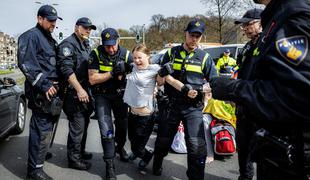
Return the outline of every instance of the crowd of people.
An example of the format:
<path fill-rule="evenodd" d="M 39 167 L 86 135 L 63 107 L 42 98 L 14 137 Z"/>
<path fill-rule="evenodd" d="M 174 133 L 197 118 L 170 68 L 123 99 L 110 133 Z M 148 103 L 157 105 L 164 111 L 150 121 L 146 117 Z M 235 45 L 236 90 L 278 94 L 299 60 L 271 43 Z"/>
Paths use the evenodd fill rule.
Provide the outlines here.
<path fill-rule="evenodd" d="M 91 166 L 92 154 L 85 151 L 88 125 L 90 121 L 90 115 L 95 111 L 97 116 L 106 171 L 106 180 L 117 180 L 114 160 L 117 153 L 121 161 L 126 162 L 139 158 L 138 169 L 143 172 L 153 157 L 153 175 L 160 176 L 164 171 L 164 158 L 168 153 L 181 120 L 184 126 L 185 140 L 187 148 L 187 175 L 190 180 L 204 180 L 207 151 L 206 138 L 204 129 L 203 112 L 205 103 L 204 95 L 211 92 L 214 99 L 233 102 L 236 107 L 237 125 L 236 132 L 240 176 L 238 180 L 248 180 L 253 178 L 254 171 L 253 162 L 257 163 L 257 179 L 310 179 L 309 101 L 310 79 L 309 72 L 310 66 L 308 50 L 310 5 L 309 1 L 297 0 L 253 0 L 257 3 L 266 5 L 265 10 L 251 9 L 236 21 L 250 40 L 239 55 L 237 60 L 231 59 L 229 49 L 225 50 L 223 57 L 215 64 L 211 56 L 199 48 L 199 43 L 205 31 L 206 26 L 204 22 L 196 19 L 189 22 L 184 31 L 185 40 L 182 44 L 171 48 L 166 52 L 159 64 L 150 64 L 150 50 L 143 44 L 138 44 L 130 51 L 120 45 L 120 35 L 115 28 L 106 28 L 101 33 L 101 45 L 92 50 L 88 39 L 92 30 L 97 29 L 88 17 L 81 17 L 76 21 L 74 32 L 58 45 L 51 35 L 59 18 L 55 8 L 45 4 L 38 9 L 36 26 L 22 34 L 18 40 L 18 65 L 26 77 L 25 89 L 29 107 L 32 111 L 29 136 L 27 178 L 38 180 L 49 180 L 54 179 L 46 174 L 43 167 L 54 127 L 58 120 L 62 109 L 67 116 L 69 128 L 67 146 L 68 167 L 80 170 L 88 170 Z M 155 117 L 156 88 L 162 85 L 168 100 L 160 111 L 160 116 Z M 145 147 L 153 130 L 155 119 L 158 124 L 157 136 L 153 152 Z M 237 67 L 239 73 L 237 78 L 217 75 Z M 128 136 L 132 148 L 129 155 L 124 147 Z"/>

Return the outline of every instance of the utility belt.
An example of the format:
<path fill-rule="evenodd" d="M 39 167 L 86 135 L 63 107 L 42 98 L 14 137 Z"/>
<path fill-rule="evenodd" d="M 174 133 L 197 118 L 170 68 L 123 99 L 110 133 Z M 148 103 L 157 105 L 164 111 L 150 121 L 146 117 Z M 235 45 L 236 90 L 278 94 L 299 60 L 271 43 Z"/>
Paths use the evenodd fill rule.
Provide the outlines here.
<path fill-rule="evenodd" d="M 302 167 L 302 158 L 300 152 L 302 152 L 300 148 L 303 146 L 299 143 L 303 140 L 297 138 L 303 138 L 296 135 L 284 136 L 276 135 L 265 129 L 261 128 L 255 132 L 254 145 L 251 156 L 253 161 L 259 163 L 268 164 L 275 168 L 281 169 L 284 172 L 292 175 L 297 174 L 296 169 L 300 170 Z"/>
<path fill-rule="evenodd" d="M 40 93 L 35 97 L 35 106 L 39 109 L 40 109 L 45 113 L 47 113 L 53 115 L 53 116 L 60 115 L 62 110 L 63 105 L 63 101 L 57 96 L 55 96 L 51 97 L 51 101 L 48 100 L 45 95 L 44 95 Z"/>
<path fill-rule="evenodd" d="M 94 95 L 101 94 L 115 94 L 119 96 L 123 96 L 125 91 L 125 88 L 119 88 L 115 89 L 111 88 L 95 87 L 92 88 L 92 92 Z"/>

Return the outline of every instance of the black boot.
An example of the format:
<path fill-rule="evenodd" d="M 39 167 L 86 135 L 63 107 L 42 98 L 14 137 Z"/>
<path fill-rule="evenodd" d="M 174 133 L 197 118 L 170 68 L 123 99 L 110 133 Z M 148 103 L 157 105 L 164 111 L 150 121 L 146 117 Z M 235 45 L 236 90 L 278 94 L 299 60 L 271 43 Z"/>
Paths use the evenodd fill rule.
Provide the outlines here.
<path fill-rule="evenodd" d="M 140 162 L 139 163 L 139 167 L 144 168 L 146 167 L 151 160 L 153 156 L 153 152 L 151 151 L 145 150 L 145 153 L 143 157 L 142 157 Z"/>
<path fill-rule="evenodd" d="M 120 148 L 116 147 L 116 153 L 119 154 L 120 158 L 120 160 L 124 162 L 128 162 L 129 161 L 129 157 L 125 149 L 124 148 Z"/>
<path fill-rule="evenodd" d="M 155 156 L 154 155 L 153 164 L 153 175 L 160 176 L 162 173 L 162 166 L 163 158 Z"/>
<path fill-rule="evenodd" d="M 92 153 L 90 153 L 86 151 L 82 152 L 81 155 L 82 159 L 87 160 L 88 160 L 92 159 L 92 155 L 93 157 Z"/>
<path fill-rule="evenodd" d="M 105 160 L 106 164 L 106 179 L 109 180 L 115 180 L 117 179 L 116 176 L 114 163 L 113 159 L 107 159 Z"/>
<path fill-rule="evenodd" d="M 46 174 L 43 170 L 40 170 L 34 173 L 28 173 L 27 175 L 27 179 L 32 180 L 53 180 L 53 178 Z"/>
<path fill-rule="evenodd" d="M 68 167 L 73 169 L 82 170 L 87 170 L 91 167 L 91 163 L 88 162 L 81 159 L 82 160 L 74 161 L 69 161 L 68 163 Z"/>

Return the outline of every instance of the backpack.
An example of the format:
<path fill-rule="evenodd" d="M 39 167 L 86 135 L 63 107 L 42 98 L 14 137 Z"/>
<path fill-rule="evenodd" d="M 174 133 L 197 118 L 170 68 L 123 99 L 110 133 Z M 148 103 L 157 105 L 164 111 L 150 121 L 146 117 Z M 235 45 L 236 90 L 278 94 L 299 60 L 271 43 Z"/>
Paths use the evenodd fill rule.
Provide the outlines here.
<path fill-rule="evenodd" d="M 210 124 L 211 134 L 214 146 L 214 153 L 218 155 L 233 155 L 236 151 L 235 132 L 235 130 L 233 126 L 229 123 L 223 120 L 221 120 L 213 118 L 213 119 Z"/>

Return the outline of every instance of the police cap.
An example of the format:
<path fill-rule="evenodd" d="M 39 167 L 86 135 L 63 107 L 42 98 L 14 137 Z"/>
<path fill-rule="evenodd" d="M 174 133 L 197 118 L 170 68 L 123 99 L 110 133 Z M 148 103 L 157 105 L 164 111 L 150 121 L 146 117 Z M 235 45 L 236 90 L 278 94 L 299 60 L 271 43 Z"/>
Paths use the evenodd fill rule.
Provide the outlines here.
<path fill-rule="evenodd" d="M 187 31 L 190 33 L 196 32 L 202 34 L 204 33 L 205 29 L 205 23 L 201 21 L 197 20 L 192 20 L 194 21 L 189 22 L 186 29 L 184 30 Z"/>
<path fill-rule="evenodd" d="M 44 5 L 40 7 L 38 11 L 37 16 L 40 16 L 46 18 L 50 21 L 56 21 L 58 19 L 63 20 L 62 18 L 57 15 L 57 12 L 55 8 L 50 5 Z"/>
<path fill-rule="evenodd" d="M 81 17 L 83 18 L 79 18 L 76 23 L 76 25 L 80 25 L 84 27 L 89 27 L 94 30 L 96 30 L 97 29 L 95 25 L 93 25 L 90 19 L 86 17 Z"/>
<path fill-rule="evenodd" d="M 101 34 L 102 41 L 102 45 L 116 45 L 118 38 L 120 37 L 118 33 L 115 29 L 111 28 L 107 28 L 103 30 Z"/>
<path fill-rule="evenodd" d="M 251 9 L 246 12 L 241 19 L 236 20 L 234 23 L 236 24 L 247 23 L 253 20 L 257 19 L 261 19 L 260 15 L 263 10 L 262 9 L 254 8 L 255 9 Z"/>

